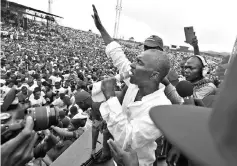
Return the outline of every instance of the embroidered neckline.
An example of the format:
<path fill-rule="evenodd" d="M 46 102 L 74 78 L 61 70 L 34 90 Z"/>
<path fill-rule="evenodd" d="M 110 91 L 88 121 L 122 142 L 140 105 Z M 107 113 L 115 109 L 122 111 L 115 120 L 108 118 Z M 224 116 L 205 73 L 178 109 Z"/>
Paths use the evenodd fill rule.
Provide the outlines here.
<path fill-rule="evenodd" d="M 194 89 L 198 89 L 203 87 L 212 82 L 208 79 L 204 78 L 199 81 L 195 83 L 193 83 Z"/>

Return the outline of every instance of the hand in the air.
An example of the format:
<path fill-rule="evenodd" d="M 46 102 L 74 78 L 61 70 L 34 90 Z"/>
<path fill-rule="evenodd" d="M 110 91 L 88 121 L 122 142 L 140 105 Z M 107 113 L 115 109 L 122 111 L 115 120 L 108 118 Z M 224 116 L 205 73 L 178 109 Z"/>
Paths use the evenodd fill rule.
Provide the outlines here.
<path fill-rule="evenodd" d="M 116 83 L 116 79 L 112 77 L 108 78 L 107 78 L 103 80 L 101 85 L 101 89 L 106 99 L 110 99 L 108 98 L 115 96 L 115 89 Z"/>
<path fill-rule="evenodd" d="M 168 154 L 167 161 L 167 162 L 171 163 L 175 163 L 176 164 L 177 163 L 180 156 L 180 152 L 177 148 L 173 146 L 169 152 Z"/>
<path fill-rule="evenodd" d="M 93 13 L 92 17 L 94 20 L 94 22 L 98 30 L 100 30 L 104 27 L 103 26 L 100 19 L 97 11 L 95 6 L 93 5 L 92 4 L 94 15 Z"/>
<path fill-rule="evenodd" d="M 28 116 L 26 119 L 26 121 L 25 128 L 14 138 L 8 141 L 1 146 L 1 162 L 2 166 L 23 166 L 33 158 L 33 152 L 34 144 L 36 143 L 38 136 L 33 130 L 34 124 L 32 117 Z"/>
<path fill-rule="evenodd" d="M 114 159 L 116 163 L 127 166 L 137 166 L 139 165 L 138 156 L 137 158 L 137 153 L 130 147 L 127 148 L 126 151 L 122 150 L 114 141 L 110 139 L 109 141 L 108 139 L 108 143 L 110 147 L 112 153 L 113 159 Z"/>
<path fill-rule="evenodd" d="M 193 47 L 197 47 L 198 45 L 198 40 L 196 36 L 192 39 L 192 42 L 190 43 Z"/>

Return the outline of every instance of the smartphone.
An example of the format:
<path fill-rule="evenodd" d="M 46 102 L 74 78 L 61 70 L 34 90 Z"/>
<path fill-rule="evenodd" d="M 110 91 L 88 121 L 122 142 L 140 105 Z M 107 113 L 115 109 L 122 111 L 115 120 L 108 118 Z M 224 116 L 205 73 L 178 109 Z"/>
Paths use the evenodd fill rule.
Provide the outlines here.
<path fill-rule="evenodd" d="M 186 42 L 190 44 L 192 43 L 192 39 L 195 38 L 195 33 L 193 27 L 192 26 L 190 27 L 184 27 L 184 30 L 186 39 L 185 43 Z"/>

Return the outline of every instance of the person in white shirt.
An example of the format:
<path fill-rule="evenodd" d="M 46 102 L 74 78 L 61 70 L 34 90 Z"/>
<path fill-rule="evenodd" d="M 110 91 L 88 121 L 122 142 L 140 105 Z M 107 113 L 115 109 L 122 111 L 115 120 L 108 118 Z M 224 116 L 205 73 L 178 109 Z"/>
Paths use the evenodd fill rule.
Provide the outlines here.
<path fill-rule="evenodd" d="M 61 83 L 59 82 L 55 82 L 55 87 L 54 85 L 52 91 L 55 96 L 54 99 L 60 98 L 59 97 L 59 92 L 61 91 L 65 92 L 66 91 L 62 86 L 61 88 Z"/>
<path fill-rule="evenodd" d="M 55 71 L 53 76 L 52 74 L 49 78 L 51 81 L 52 79 L 52 85 L 55 85 L 56 82 L 60 82 L 61 81 L 61 77 L 58 76 L 58 72 Z"/>
<path fill-rule="evenodd" d="M 38 107 L 42 106 L 46 104 L 46 99 L 45 101 L 44 97 L 41 96 L 41 91 L 39 87 L 37 87 L 34 89 L 33 96 L 34 94 L 34 98 L 29 98 L 29 100 L 31 104 L 32 107 Z"/>
<path fill-rule="evenodd" d="M 126 57 L 120 45 L 113 40 L 104 28 L 100 21 L 100 19 L 94 6 L 94 16 L 93 16 L 97 29 L 99 30 L 106 45 L 106 54 L 112 58 L 114 66 L 118 68 L 120 73 L 126 72 L 131 70 L 132 74 L 130 80 L 124 80 L 128 87 L 121 105 L 118 99 L 115 95 L 114 89 L 116 82 L 114 78 L 110 78 L 103 81 L 101 89 L 107 101 L 101 104 L 100 111 L 103 118 L 107 123 L 107 126 L 109 130 L 114 137 L 115 142 L 123 149 L 125 149 L 130 146 L 138 153 L 139 165 L 146 166 L 152 165 L 156 159 L 155 156 L 155 150 L 157 146 L 155 140 L 162 135 L 159 129 L 156 128 L 149 115 L 149 110 L 153 107 L 159 105 L 170 105 L 171 103 L 164 94 L 165 87 L 159 89 L 159 84 L 165 77 L 168 73 L 170 68 L 169 60 L 165 53 L 161 51 L 153 49 L 147 50 L 137 57 L 136 62 L 132 64 Z"/>
<path fill-rule="evenodd" d="M 39 88 L 41 91 L 41 97 L 44 98 L 45 98 L 45 94 L 43 90 L 41 89 L 43 89 L 42 86 L 43 88 L 41 81 L 39 80 L 35 81 L 37 80 L 32 81 L 35 83 L 30 87 L 28 88 L 30 91 L 34 91 L 36 89 L 34 88 Z M 29 98 L 29 99 L 33 99 L 34 98 L 34 94 L 31 94 Z"/>
<path fill-rule="evenodd" d="M 34 90 L 37 86 L 37 82 L 34 80 L 32 79 L 34 78 L 31 78 L 28 80 L 29 90 L 34 91 Z"/>
<path fill-rule="evenodd" d="M 53 106 L 54 104 L 54 106 L 59 108 L 59 110 L 64 111 L 62 110 L 67 109 L 67 106 L 63 100 L 65 96 L 65 91 L 64 90 L 60 90 L 59 93 L 59 98 L 55 99 L 52 103 Z"/>

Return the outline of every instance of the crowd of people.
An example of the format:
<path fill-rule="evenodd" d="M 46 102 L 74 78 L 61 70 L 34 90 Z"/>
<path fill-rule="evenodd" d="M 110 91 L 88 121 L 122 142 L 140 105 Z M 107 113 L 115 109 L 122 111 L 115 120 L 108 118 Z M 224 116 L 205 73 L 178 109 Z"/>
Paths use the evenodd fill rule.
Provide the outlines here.
<path fill-rule="evenodd" d="M 46 106 L 56 109 L 59 113 L 59 123 L 48 130 L 40 131 L 46 136 L 42 139 L 47 143 L 51 141 L 53 146 L 45 145 L 39 148 L 39 153 L 29 160 L 27 159 L 28 164 L 43 162 L 48 165 L 58 158 L 64 151 L 90 127 L 92 127 L 92 155 L 95 159 L 96 147 L 99 131 L 103 133 L 104 139 L 102 155 L 97 160 L 98 164 L 111 160 L 111 147 L 115 145 L 113 141 L 108 144 L 108 139 L 113 138 L 117 145 L 125 150 L 128 145 L 137 152 L 139 165 L 150 165 L 156 161 L 154 150 L 156 146 L 153 142 L 163 134 L 153 125 L 147 111 L 152 107 L 158 105 L 180 104 L 184 102 L 175 89 L 178 82 L 185 79 L 193 84 L 193 97 L 198 100 L 202 100 L 202 107 L 206 97 L 215 95 L 220 82 L 213 74 L 217 63 L 210 63 L 214 58 L 200 55 L 196 37 L 191 44 L 194 48 L 194 53 L 189 53 L 173 50 L 164 51 L 162 39 L 154 35 L 146 39 L 144 44 L 131 42 L 115 41 L 111 38 L 101 23 L 97 11 L 94 7 L 94 18 L 95 24 L 101 35 L 74 29 L 53 24 L 48 27 L 42 22 L 37 22 L 33 20 L 28 20 L 28 26 L 26 31 L 20 26 L 16 27 L 6 22 L 2 22 L 1 30 L 1 106 L 12 93 L 16 96 L 10 105 L 23 104 L 30 104 L 30 109 Z M 103 80 L 102 91 L 107 101 L 97 102 L 92 100 L 90 85 Z M 132 74 L 130 81 L 113 82 L 113 75 L 131 70 Z M 4 165 L 13 165 L 14 160 L 8 160 L 9 156 L 5 155 Z M 124 111 L 129 112 L 128 119 L 120 113 Z M 113 97 L 117 94 L 114 90 L 120 94 L 119 102 Z M 25 127 L 33 126 L 31 119 Z M 7 146 L 3 144 L 2 154 Z M 204 75 L 204 67 L 209 69 Z"/>

